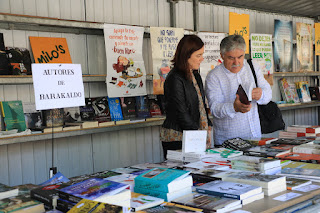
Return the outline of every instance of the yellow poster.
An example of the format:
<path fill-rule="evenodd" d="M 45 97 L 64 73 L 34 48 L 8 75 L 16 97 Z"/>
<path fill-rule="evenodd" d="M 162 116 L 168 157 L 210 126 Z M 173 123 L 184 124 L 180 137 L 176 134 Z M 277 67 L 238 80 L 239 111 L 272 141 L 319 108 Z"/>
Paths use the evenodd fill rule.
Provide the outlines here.
<path fill-rule="evenodd" d="M 35 62 L 36 63 L 72 63 L 71 57 L 69 51 L 67 43 L 66 38 L 41 37 L 29 37 L 30 42 Z"/>
<path fill-rule="evenodd" d="M 320 23 L 315 23 L 315 53 L 316 55 L 320 55 Z"/>
<path fill-rule="evenodd" d="M 229 35 L 233 35 L 235 34 L 243 36 L 244 40 L 245 38 L 246 46 L 246 54 L 249 54 L 249 20 L 250 16 L 247 14 L 240 14 L 232 12 L 229 12 Z"/>

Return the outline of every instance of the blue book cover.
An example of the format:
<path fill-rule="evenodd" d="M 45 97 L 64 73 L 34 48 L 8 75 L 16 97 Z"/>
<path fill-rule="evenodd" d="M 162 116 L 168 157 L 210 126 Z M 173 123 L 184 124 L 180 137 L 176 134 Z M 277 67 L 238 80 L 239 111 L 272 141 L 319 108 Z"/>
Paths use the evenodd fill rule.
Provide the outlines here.
<path fill-rule="evenodd" d="M 134 97 L 136 98 L 136 113 L 138 118 L 147 118 L 151 117 L 151 114 L 149 110 L 148 100 L 147 96 L 138 96 Z"/>
<path fill-rule="evenodd" d="M 42 186 L 51 185 L 59 183 L 65 183 L 69 181 L 70 180 L 61 173 L 60 172 L 56 173 L 53 177 L 46 181 L 38 185 Z"/>
<path fill-rule="evenodd" d="M 113 98 L 107 97 L 110 111 L 111 119 L 112 121 L 116 121 L 123 120 L 123 116 L 121 107 L 120 100 L 119 98 Z"/>
<path fill-rule="evenodd" d="M 64 188 L 59 191 L 72 195 L 76 197 L 81 198 L 92 200 L 94 200 L 104 195 L 114 195 L 129 187 L 129 185 L 112 181 L 102 179 L 98 178 L 91 178 L 89 179 L 81 182 Z"/>
<path fill-rule="evenodd" d="M 188 171 L 174 169 L 164 168 L 154 168 L 150 170 L 143 173 L 135 178 L 135 186 L 139 188 L 143 188 L 155 190 L 164 192 L 168 192 L 170 191 L 168 185 L 170 183 L 173 181 L 181 180 L 188 176 L 190 172 Z M 175 183 L 178 184 L 180 183 Z"/>

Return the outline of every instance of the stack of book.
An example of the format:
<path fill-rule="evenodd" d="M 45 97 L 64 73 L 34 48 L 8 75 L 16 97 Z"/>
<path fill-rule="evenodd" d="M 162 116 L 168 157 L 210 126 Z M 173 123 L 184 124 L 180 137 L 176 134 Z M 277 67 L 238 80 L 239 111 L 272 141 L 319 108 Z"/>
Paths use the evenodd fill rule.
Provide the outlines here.
<path fill-rule="evenodd" d="M 112 181 L 102 179 L 98 178 L 91 178 L 81 182 L 59 189 L 59 197 L 64 200 L 75 203 L 79 202 L 83 199 L 87 199 L 105 203 L 117 205 L 120 201 L 124 206 L 129 207 L 130 205 L 131 192 L 126 188 L 129 188 L 129 185 Z"/>
<path fill-rule="evenodd" d="M 320 135 L 320 126 L 302 125 L 292 125 L 287 127 L 286 131 L 280 131 L 279 133 L 279 137 L 282 138 L 288 138 L 307 137 L 319 137 Z"/>
<path fill-rule="evenodd" d="M 290 152 L 290 149 L 283 149 L 280 147 L 267 145 L 264 145 L 260 146 L 256 146 L 249 149 L 244 152 L 245 155 L 261 157 L 277 157 L 277 156 L 285 154 Z"/>
<path fill-rule="evenodd" d="M 192 183 L 193 185 L 192 177 L 188 171 L 166 168 L 154 168 L 138 176 L 134 180 L 134 192 L 155 197 L 161 198 L 169 202 L 174 199 L 192 192 Z"/>
<path fill-rule="evenodd" d="M 173 200 L 172 202 L 175 203 L 182 205 L 203 209 L 204 212 L 220 212 L 218 213 L 228 212 L 242 207 L 241 200 L 223 197 L 221 196 L 208 195 L 202 194 L 195 192 L 192 193 Z"/>
<path fill-rule="evenodd" d="M 196 188 L 196 191 L 200 193 L 205 194 L 224 197 L 240 200 L 242 205 L 245 205 L 254 201 L 264 198 L 264 193 L 262 192 L 262 188 L 263 187 L 246 184 L 240 184 L 240 183 L 225 181 L 217 180 L 205 184 Z"/>
<path fill-rule="evenodd" d="M 275 174 L 280 172 L 281 171 L 280 160 L 274 159 L 257 157 L 253 156 L 240 156 L 231 159 L 231 163 L 232 169 L 243 170 L 249 171 L 260 172 L 266 174 Z"/>
<path fill-rule="evenodd" d="M 223 181 L 227 181 L 239 183 L 248 184 L 256 186 L 261 186 L 263 191 L 266 196 L 270 196 L 277 193 L 284 191 L 287 189 L 286 184 L 286 179 L 284 176 L 276 175 L 269 175 L 260 173 L 244 172 L 235 172 L 228 174 L 221 177 Z"/>

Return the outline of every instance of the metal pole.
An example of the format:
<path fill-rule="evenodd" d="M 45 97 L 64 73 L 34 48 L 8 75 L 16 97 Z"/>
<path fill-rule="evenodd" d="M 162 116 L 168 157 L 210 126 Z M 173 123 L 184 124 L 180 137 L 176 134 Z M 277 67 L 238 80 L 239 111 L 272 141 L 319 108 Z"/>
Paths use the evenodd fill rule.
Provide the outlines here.
<path fill-rule="evenodd" d="M 194 31 L 197 32 L 199 31 L 199 0 L 193 0 L 193 13 L 194 27 Z"/>
<path fill-rule="evenodd" d="M 176 27 L 176 2 L 173 0 L 168 0 L 170 4 L 170 26 L 172 27 Z"/>

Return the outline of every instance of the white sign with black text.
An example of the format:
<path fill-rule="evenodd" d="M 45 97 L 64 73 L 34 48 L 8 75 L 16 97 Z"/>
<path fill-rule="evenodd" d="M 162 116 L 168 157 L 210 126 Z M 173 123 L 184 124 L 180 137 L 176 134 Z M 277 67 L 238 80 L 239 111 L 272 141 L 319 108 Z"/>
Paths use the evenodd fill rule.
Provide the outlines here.
<path fill-rule="evenodd" d="M 79 64 L 53 64 L 32 64 L 32 72 L 34 89 L 35 97 L 36 109 L 41 110 L 59 108 L 73 107 L 78 106 L 85 106 L 85 101 L 84 88 L 83 83 L 81 65 Z"/>
<path fill-rule="evenodd" d="M 205 152 L 206 150 L 207 131 L 205 130 L 184 130 L 183 132 L 182 147 L 182 151 L 183 153 L 194 152 Z"/>

